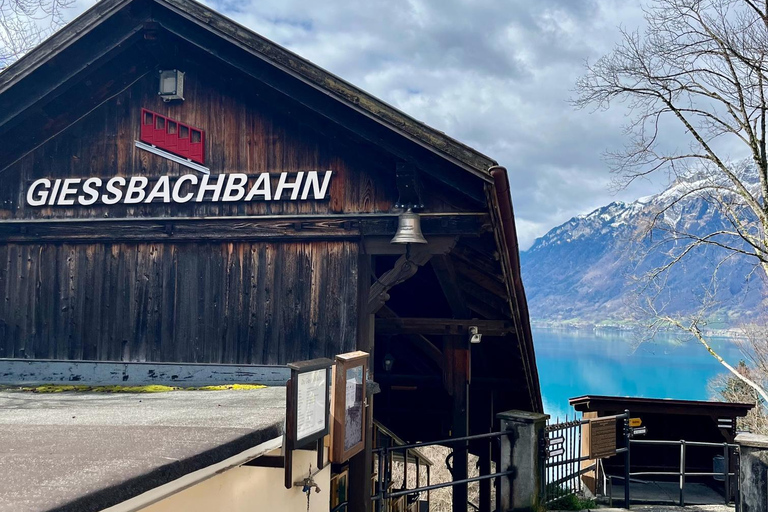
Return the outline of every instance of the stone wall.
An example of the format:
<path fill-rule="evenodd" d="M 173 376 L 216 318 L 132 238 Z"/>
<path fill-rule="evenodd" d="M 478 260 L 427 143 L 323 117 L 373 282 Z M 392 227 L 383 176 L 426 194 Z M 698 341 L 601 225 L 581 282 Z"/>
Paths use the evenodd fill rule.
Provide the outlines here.
<path fill-rule="evenodd" d="M 740 488 L 741 512 L 768 512 L 768 436 L 761 436 L 753 434 L 740 434 L 736 437 L 736 441 L 740 446 L 741 453 L 740 466 Z"/>

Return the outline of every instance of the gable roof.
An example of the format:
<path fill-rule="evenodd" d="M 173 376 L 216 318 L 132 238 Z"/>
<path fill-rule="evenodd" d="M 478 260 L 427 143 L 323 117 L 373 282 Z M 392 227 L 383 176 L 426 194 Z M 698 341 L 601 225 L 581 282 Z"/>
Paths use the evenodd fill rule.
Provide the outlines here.
<path fill-rule="evenodd" d="M 493 182 L 488 169 L 498 163 L 470 147 L 414 118 L 318 66 L 194 0 L 146 0 L 151 3 L 164 7 L 188 21 L 221 38 L 338 102 L 489 183 Z M 145 0 L 102 0 L 20 59 L 0 73 L 0 95 L 22 82 L 25 78 L 48 63 L 59 54 L 99 27 L 103 23 L 131 6 Z M 116 39 L 117 45 L 128 36 Z M 7 120 L 0 116 L 0 125 Z"/>

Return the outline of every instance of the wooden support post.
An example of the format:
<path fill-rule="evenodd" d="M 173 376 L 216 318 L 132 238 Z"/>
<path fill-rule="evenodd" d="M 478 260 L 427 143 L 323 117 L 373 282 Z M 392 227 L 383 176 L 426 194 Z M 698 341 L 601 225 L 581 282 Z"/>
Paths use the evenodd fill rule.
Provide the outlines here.
<path fill-rule="evenodd" d="M 366 422 L 365 449 L 350 459 L 349 468 L 349 510 L 368 512 L 372 510 L 372 492 L 371 478 L 373 470 L 372 446 L 373 404 L 373 397 L 368 397 L 365 413 Z M 360 254 L 358 264 L 359 274 L 358 293 L 359 308 L 358 323 L 358 340 L 357 349 L 369 353 L 369 377 L 373 380 L 375 363 L 374 344 L 374 315 L 370 313 L 367 308 L 370 286 L 371 267 L 372 263 L 370 255 Z"/>
<path fill-rule="evenodd" d="M 490 441 L 480 446 L 479 459 L 479 467 L 480 475 L 487 475 L 491 474 L 492 447 L 494 447 Z M 479 507 L 481 511 L 488 510 L 492 510 L 491 503 L 491 492 L 493 479 L 479 481 Z M 491 432 L 493 429 L 494 416 L 493 411 L 493 391 L 487 392 L 487 401 L 483 401 L 483 416 L 486 421 L 484 429 L 485 432 Z M 473 401 L 473 407 L 476 411 L 478 405 L 477 401 Z"/>
<path fill-rule="evenodd" d="M 453 399 L 453 416 L 451 437 L 463 437 L 469 435 L 469 384 L 470 378 L 469 341 L 466 336 L 445 336 L 446 354 L 446 375 Z M 468 443 L 454 443 L 453 448 L 453 480 L 461 480 L 468 478 Z M 465 512 L 467 509 L 468 493 L 466 484 L 461 484 L 453 487 L 453 512 Z"/>

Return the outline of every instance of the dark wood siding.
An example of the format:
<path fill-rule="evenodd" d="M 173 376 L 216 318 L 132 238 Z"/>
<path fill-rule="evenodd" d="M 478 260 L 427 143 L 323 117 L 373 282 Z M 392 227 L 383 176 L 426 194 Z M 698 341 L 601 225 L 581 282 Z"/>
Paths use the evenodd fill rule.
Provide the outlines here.
<path fill-rule="evenodd" d="M 157 79 L 154 73 L 149 74 L 66 130 L 2 172 L 3 179 L 0 185 L 0 219 L 53 218 L 207 216 L 389 212 L 397 197 L 393 159 L 385 154 L 359 150 L 352 144 L 339 142 L 339 133 L 325 133 L 310 126 L 302 115 L 288 116 L 260 100 L 252 84 L 241 83 L 242 88 L 253 92 L 246 97 L 207 75 L 204 81 L 193 68 L 187 74 L 184 103 L 166 104 L 157 97 Z M 321 201 L 265 201 L 171 204 L 155 203 L 132 205 L 113 205 L 32 207 L 27 205 L 25 196 L 28 186 L 36 179 L 101 177 L 105 180 L 115 176 L 147 176 L 151 184 L 161 176 L 178 177 L 195 171 L 133 146 L 140 132 L 141 108 L 146 108 L 206 131 L 206 163 L 213 175 L 238 172 L 251 176 L 250 185 L 261 172 L 333 171 L 329 197 Z M 274 174 L 272 184 L 275 191 L 278 175 Z"/>
<path fill-rule="evenodd" d="M 331 355 L 354 349 L 357 324 L 357 244 L 350 242 L 316 242 L 308 243 L 98 244 L 0 244 L 0 357 L 23 357 L 104 360 L 282 364 L 291 361 Z"/>

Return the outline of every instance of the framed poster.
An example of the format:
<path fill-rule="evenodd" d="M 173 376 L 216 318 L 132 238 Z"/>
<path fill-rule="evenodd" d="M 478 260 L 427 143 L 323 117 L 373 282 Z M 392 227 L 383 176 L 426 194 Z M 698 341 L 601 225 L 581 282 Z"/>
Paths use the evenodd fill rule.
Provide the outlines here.
<path fill-rule="evenodd" d="M 291 371 L 291 379 L 288 399 L 287 424 L 288 441 L 294 449 L 300 448 L 320 439 L 330 433 L 330 396 L 331 368 L 334 362 L 329 359 L 322 358 L 312 360 L 288 364 Z"/>
<path fill-rule="evenodd" d="M 334 387 L 334 401 L 332 447 L 331 457 L 333 462 L 338 463 L 344 462 L 364 448 L 366 427 L 366 383 L 369 353 L 358 351 L 336 356 L 336 363 Z"/>
<path fill-rule="evenodd" d="M 328 422 L 326 416 L 328 403 L 328 387 L 329 381 L 326 369 L 319 369 L 298 374 L 297 396 L 296 435 L 297 444 L 302 444 L 316 434 L 327 430 Z"/>
<path fill-rule="evenodd" d="M 330 433 L 330 389 L 333 361 L 325 358 L 293 363 L 287 365 L 291 372 L 291 377 L 286 383 L 286 424 L 283 449 L 284 463 L 284 484 L 286 489 L 292 489 L 293 451 L 314 443 L 317 451 L 317 468 L 322 469 L 325 463 L 323 438 Z"/>

